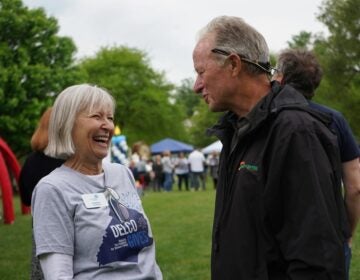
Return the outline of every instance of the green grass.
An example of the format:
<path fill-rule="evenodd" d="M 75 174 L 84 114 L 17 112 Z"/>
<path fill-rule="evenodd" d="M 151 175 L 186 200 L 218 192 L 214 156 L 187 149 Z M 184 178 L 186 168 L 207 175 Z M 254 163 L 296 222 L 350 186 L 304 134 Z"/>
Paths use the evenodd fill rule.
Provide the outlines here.
<path fill-rule="evenodd" d="M 214 199 L 215 191 L 183 192 L 175 191 L 171 193 L 149 193 L 144 196 L 143 203 L 146 212 L 151 222 L 156 244 L 158 263 L 164 275 L 164 279 L 173 280 L 177 279 L 200 280 L 206 280 L 210 279 L 210 251 L 211 229 L 213 213 Z"/>
<path fill-rule="evenodd" d="M 156 244 L 157 254 L 157 260 L 160 267 L 166 280 L 176 279 L 187 280 L 206 280 L 210 279 L 210 250 L 211 228 L 213 214 L 214 198 L 215 192 L 211 190 L 206 191 L 192 192 L 184 192 L 174 191 L 170 193 L 159 193 L 147 192 L 142 199 L 144 208 L 150 220 Z M 16 218 L 14 224 L 10 225 L 5 225 L 0 223 L 0 246 L 1 250 L 0 259 L 0 280 L 18 280 L 29 279 L 31 251 L 31 215 L 20 215 L 19 198 L 15 197 L 14 202 L 16 209 Z"/>
<path fill-rule="evenodd" d="M 159 193 L 147 192 L 142 199 L 145 210 L 151 222 L 156 244 L 158 263 L 163 273 L 165 280 L 210 280 L 210 249 L 211 231 L 215 191 L 208 189 L 207 191 L 191 192 L 184 192 L 174 191 L 170 193 Z M 16 219 L 13 225 L 0 224 L 0 280 L 6 280 L 29 279 L 31 248 L 31 215 L 20 215 L 19 200 L 15 197 Z M 354 239 L 351 275 L 351 280 L 360 280 L 360 227 Z"/>
<path fill-rule="evenodd" d="M 0 246 L 1 250 L 0 259 L 0 279 L 5 280 L 17 280 L 30 279 L 29 275 L 31 254 L 31 215 L 20 215 L 20 203 L 18 198 L 14 198 L 14 206 L 16 207 L 15 218 L 15 222 L 11 225 L 7 225 L 3 224 L 3 220 L 1 220 L 0 229 Z"/>

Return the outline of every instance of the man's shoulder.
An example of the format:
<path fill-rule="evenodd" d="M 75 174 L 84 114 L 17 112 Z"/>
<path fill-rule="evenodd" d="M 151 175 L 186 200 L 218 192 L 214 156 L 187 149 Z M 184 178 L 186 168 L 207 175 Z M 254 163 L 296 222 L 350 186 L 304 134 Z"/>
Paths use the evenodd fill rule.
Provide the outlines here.
<path fill-rule="evenodd" d="M 310 114 L 307 110 L 295 109 L 291 109 L 289 110 L 283 110 L 277 114 L 276 119 L 275 117 L 274 123 L 277 125 L 285 126 L 290 129 L 301 128 L 306 128 L 308 124 L 309 125 L 313 123 L 324 123 L 319 119 Z"/>
<path fill-rule="evenodd" d="M 302 137 L 306 137 L 306 135 L 312 135 L 318 138 L 320 134 L 321 135 L 328 138 L 332 141 L 336 139 L 333 132 L 329 128 L 329 124 L 323 119 L 315 114 L 307 110 L 295 109 L 291 109 L 287 110 L 283 110 L 277 113 L 271 124 L 271 135 L 277 137 L 283 138 L 285 139 L 292 136 L 297 135 Z"/>
<path fill-rule="evenodd" d="M 337 129 L 339 133 L 348 135 L 352 137 L 352 132 L 350 127 L 347 121 L 343 115 L 342 114 L 342 113 L 334 109 L 318 103 L 310 102 L 310 107 L 316 110 L 330 114 L 334 123 L 335 127 L 335 129 Z"/>
<path fill-rule="evenodd" d="M 310 101 L 309 104 L 310 107 L 321 112 L 327 113 L 332 115 L 333 117 L 333 118 L 345 120 L 345 119 L 341 112 L 340 112 L 335 109 L 322 104 L 317 103 Z"/>

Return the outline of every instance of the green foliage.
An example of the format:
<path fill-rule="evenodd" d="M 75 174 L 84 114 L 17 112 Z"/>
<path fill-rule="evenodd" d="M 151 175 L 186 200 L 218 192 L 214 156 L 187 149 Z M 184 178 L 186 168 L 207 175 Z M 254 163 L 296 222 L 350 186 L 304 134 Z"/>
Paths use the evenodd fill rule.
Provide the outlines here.
<path fill-rule="evenodd" d="M 180 106 L 181 106 L 186 113 L 187 118 L 189 118 L 194 114 L 196 106 L 200 103 L 201 99 L 199 97 L 193 90 L 193 85 L 194 83 L 193 79 L 188 78 L 190 79 L 184 79 L 181 84 L 180 86 L 175 89 L 175 102 Z"/>
<path fill-rule="evenodd" d="M 327 0 L 321 8 L 321 12 L 318 19 L 326 25 L 330 33 L 329 37 L 322 42 L 324 55 L 331 56 L 326 62 L 329 77 L 337 78 L 337 81 L 333 81 L 334 86 L 340 89 L 347 88 L 360 71 L 360 47 L 359 43 L 360 27 L 360 0 Z M 339 84 L 339 75 L 343 78 Z"/>
<path fill-rule="evenodd" d="M 0 136 L 4 138 L 19 157 L 29 151 L 29 141 L 42 111 L 52 103 L 54 94 L 80 77 L 73 65 L 73 55 L 76 51 L 76 47 L 70 38 L 57 36 L 58 26 L 55 18 L 46 16 L 43 9 L 37 9 L 31 10 L 23 6 L 21 0 L 0 0 L 0 122 Z"/>
<path fill-rule="evenodd" d="M 326 37 L 322 34 L 313 34 L 309 32 L 302 31 L 298 35 L 292 36 L 292 40 L 288 42 L 289 47 L 294 48 L 303 48 L 313 50 L 317 56 L 324 72 L 323 78 L 320 86 L 317 90 L 314 100 L 342 112 L 348 121 L 359 141 L 360 133 L 360 115 L 357 113 L 360 109 L 360 46 L 359 42 L 360 32 L 360 9 L 354 7 L 360 7 L 360 0 L 325 0 L 320 8 L 318 19 L 325 24 L 330 34 Z"/>
<path fill-rule="evenodd" d="M 291 48 L 296 48 L 309 49 L 312 43 L 312 35 L 310 32 L 302 31 L 297 35 L 293 35 L 292 38 L 292 40 L 287 42 L 290 49 Z"/>
<path fill-rule="evenodd" d="M 186 113 L 187 120 L 186 120 L 189 137 L 188 141 L 197 147 L 204 147 L 216 140 L 216 138 L 206 135 L 207 128 L 212 127 L 216 123 L 218 119 L 221 114 L 217 113 L 210 112 L 206 103 L 202 99 L 200 94 L 195 94 L 193 90 L 193 86 L 194 82 L 192 79 L 184 79 L 180 87 L 176 88 L 175 93 L 175 97 L 176 105 L 180 106 Z"/>
<path fill-rule="evenodd" d="M 360 0 L 328 0 L 323 2 L 318 19 L 327 26 L 330 34 L 327 38 L 318 39 L 314 49 L 319 56 L 322 65 L 324 70 L 324 78 L 321 86 L 317 94 L 322 100 L 343 112 L 350 124 L 355 134 L 360 137 L 360 116 L 358 113 L 360 109 L 360 46 L 359 42 L 360 32 Z"/>
<path fill-rule="evenodd" d="M 144 52 L 133 48 L 123 47 L 113 47 L 109 48 L 102 48 L 94 57 L 83 59 L 81 66 L 88 76 L 88 82 L 96 84 L 109 90 L 116 99 L 117 105 L 115 116 L 115 121 L 120 127 L 123 134 L 126 135 L 130 144 L 142 140 L 149 144 L 166 137 L 170 137 L 182 140 L 186 139 L 185 129 L 183 124 L 184 114 L 179 107 L 170 102 L 170 93 L 174 86 L 166 82 L 163 75 L 153 70 Z"/>
<path fill-rule="evenodd" d="M 210 111 L 207 104 L 205 102 L 201 101 L 195 109 L 195 113 L 191 119 L 190 136 L 191 134 L 191 143 L 198 147 L 204 147 L 217 140 L 217 138 L 213 136 L 207 136 L 206 130 L 216 124 L 218 120 L 223 113 L 215 113 Z"/>

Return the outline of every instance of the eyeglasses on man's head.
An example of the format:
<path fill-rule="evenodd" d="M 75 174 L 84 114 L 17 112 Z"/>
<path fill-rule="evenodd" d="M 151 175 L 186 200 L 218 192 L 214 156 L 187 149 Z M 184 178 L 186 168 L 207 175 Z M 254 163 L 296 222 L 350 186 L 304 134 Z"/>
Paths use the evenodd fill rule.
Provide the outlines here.
<path fill-rule="evenodd" d="M 262 62 L 251 60 L 247 58 L 240 54 L 236 53 L 236 55 L 238 55 L 241 60 L 245 62 L 253 65 L 260 69 L 268 74 L 272 75 L 275 73 L 276 69 L 272 67 L 271 66 L 269 62 Z M 230 54 L 232 53 L 218 48 L 215 48 L 210 51 L 213 53 L 214 53 L 226 56 L 232 55 Z"/>

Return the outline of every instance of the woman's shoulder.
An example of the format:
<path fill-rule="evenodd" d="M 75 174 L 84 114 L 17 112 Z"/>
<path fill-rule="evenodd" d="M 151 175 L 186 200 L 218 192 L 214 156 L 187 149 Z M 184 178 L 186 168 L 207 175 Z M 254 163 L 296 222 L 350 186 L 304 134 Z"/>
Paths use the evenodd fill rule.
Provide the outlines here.
<path fill-rule="evenodd" d="M 108 162 L 104 162 L 103 165 L 103 169 L 108 171 L 121 172 L 128 172 L 129 168 L 123 164 L 117 163 Z"/>
<path fill-rule="evenodd" d="M 126 166 L 122 164 L 118 163 L 114 163 L 106 162 L 107 163 L 103 163 L 103 168 L 106 174 L 111 177 L 115 177 L 122 176 L 131 177 L 132 171 Z"/>

